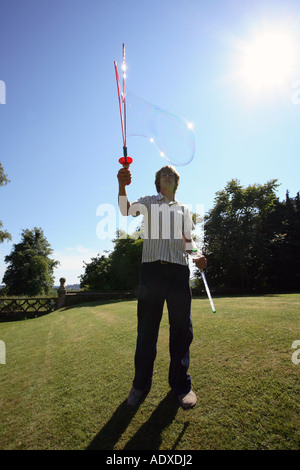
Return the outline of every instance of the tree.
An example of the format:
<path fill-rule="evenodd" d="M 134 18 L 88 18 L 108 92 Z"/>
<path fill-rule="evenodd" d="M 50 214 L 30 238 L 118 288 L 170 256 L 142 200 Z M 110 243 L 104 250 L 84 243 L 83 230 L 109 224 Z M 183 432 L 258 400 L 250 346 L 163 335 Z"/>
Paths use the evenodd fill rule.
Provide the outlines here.
<path fill-rule="evenodd" d="M 9 183 L 10 182 L 7 177 L 7 176 L 4 172 L 4 170 L 2 165 L 0 162 L 0 186 L 3 186 Z M 1 230 L 2 226 L 3 228 L 3 223 L 0 221 L 0 243 L 2 243 L 6 240 L 11 240 L 11 236 L 7 231 Z"/>
<path fill-rule="evenodd" d="M 296 198 L 290 198 L 288 190 L 285 201 L 281 202 L 277 201 L 274 212 L 270 216 L 269 224 L 275 227 L 275 233 L 270 245 L 270 251 L 271 255 L 268 266 L 269 276 L 269 285 L 277 291 L 299 291 L 300 281 L 300 198 L 298 192 Z"/>
<path fill-rule="evenodd" d="M 80 284 L 82 289 L 94 291 L 109 291 L 132 290 L 137 288 L 138 284 L 139 271 L 142 255 L 143 240 L 139 236 L 139 230 L 130 236 L 121 231 L 117 231 L 117 235 L 114 241 L 114 250 L 108 256 L 100 255 L 91 259 L 91 263 L 85 263 L 85 273 L 81 276 L 81 280 Z"/>
<path fill-rule="evenodd" d="M 134 237 L 128 235 L 118 231 L 117 233 L 117 237 L 114 241 L 114 249 L 111 255 L 111 274 L 113 289 L 118 290 L 129 290 L 137 288 L 139 281 L 139 273 L 142 257 L 143 239 Z"/>
<path fill-rule="evenodd" d="M 8 265 L 2 281 L 6 284 L 6 292 L 10 295 L 23 295 L 34 296 L 40 294 L 48 294 L 53 285 L 54 281 L 53 270 L 60 263 L 50 258 L 50 256 L 53 252 L 50 245 L 45 237 L 41 228 L 35 228 L 32 230 L 26 229 L 21 232 L 21 242 L 13 245 L 13 249 L 9 255 L 5 257 L 5 261 Z"/>
<path fill-rule="evenodd" d="M 204 253 L 208 261 L 207 271 L 210 279 L 210 284 L 218 287 L 235 290 L 239 292 L 250 292 L 265 283 L 266 270 L 271 258 L 270 243 L 274 236 L 274 228 L 270 222 L 270 216 L 274 211 L 277 200 L 275 191 L 278 186 L 277 180 L 272 180 L 263 185 L 253 185 L 243 188 L 237 179 L 229 181 L 223 190 L 216 193 L 215 204 L 205 217 L 204 232 Z"/>
<path fill-rule="evenodd" d="M 91 262 L 89 263 L 84 262 L 85 268 L 85 272 L 80 278 L 80 286 L 82 289 L 97 292 L 106 292 L 112 290 L 112 286 L 110 270 L 111 264 L 111 260 L 109 256 L 99 255 L 97 257 L 91 258 Z"/>

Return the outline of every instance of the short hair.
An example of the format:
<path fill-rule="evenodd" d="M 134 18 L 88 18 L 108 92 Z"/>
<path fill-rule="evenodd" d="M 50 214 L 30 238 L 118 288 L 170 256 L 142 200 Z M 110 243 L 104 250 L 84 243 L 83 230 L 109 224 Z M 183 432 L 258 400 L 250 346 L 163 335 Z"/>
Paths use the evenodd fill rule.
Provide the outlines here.
<path fill-rule="evenodd" d="M 161 174 L 164 170 L 168 170 L 168 171 L 173 173 L 175 177 L 175 182 L 174 191 L 174 195 L 179 185 L 180 176 L 178 172 L 177 172 L 175 168 L 169 165 L 166 165 L 156 172 L 155 177 L 155 185 L 158 193 L 159 191 L 160 193 L 160 180 Z"/>

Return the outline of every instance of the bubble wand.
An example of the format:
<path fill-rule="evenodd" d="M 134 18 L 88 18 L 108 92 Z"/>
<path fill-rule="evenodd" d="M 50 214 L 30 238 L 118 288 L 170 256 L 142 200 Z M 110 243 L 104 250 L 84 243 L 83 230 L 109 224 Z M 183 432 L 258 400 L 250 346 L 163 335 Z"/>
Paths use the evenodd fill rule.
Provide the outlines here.
<path fill-rule="evenodd" d="M 201 276 L 204 284 L 205 286 L 206 292 L 209 299 L 213 314 L 214 313 L 216 313 L 215 307 L 211 296 L 209 288 L 207 283 L 205 274 L 203 270 L 201 268 L 200 270 Z M 195 247 L 192 251 L 193 255 L 191 256 L 196 255 L 196 254 L 198 250 Z"/>
<path fill-rule="evenodd" d="M 123 144 L 123 157 L 119 158 L 119 163 L 123 165 L 124 168 L 128 168 L 131 163 L 132 163 L 133 159 L 127 155 L 127 145 L 126 141 L 127 137 L 126 132 L 127 134 L 126 123 L 126 74 L 125 51 L 125 46 L 123 42 L 123 54 L 122 67 L 123 77 L 122 75 L 123 83 L 123 89 L 121 92 L 121 83 L 119 75 L 116 61 L 114 61 L 114 64 L 116 77 L 118 96 L 120 114 L 122 134 Z M 123 104 L 123 110 L 121 109 Z"/>

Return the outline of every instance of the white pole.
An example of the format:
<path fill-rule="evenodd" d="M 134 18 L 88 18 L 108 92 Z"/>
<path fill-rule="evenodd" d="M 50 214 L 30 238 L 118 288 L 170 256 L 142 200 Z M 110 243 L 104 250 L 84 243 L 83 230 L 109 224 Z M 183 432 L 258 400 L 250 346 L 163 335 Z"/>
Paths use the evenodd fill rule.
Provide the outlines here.
<path fill-rule="evenodd" d="M 209 299 L 213 314 L 214 313 L 216 313 L 216 312 L 212 298 L 210 292 L 209 288 L 207 283 L 205 274 L 203 270 L 200 270 L 201 276 L 204 283 L 207 295 Z M 197 251 L 196 245 L 192 239 L 192 246 L 194 246 L 194 248 L 192 251 L 192 258 L 196 258 L 197 256 L 197 254 L 196 254 L 198 250 Z"/>
<path fill-rule="evenodd" d="M 212 298 L 210 292 L 206 279 L 205 274 L 203 270 L 200 270 L 201 274 L 206 290 L 211 306 L 213 314 L 214 313 L 216 313 L 216 312 Z"/>

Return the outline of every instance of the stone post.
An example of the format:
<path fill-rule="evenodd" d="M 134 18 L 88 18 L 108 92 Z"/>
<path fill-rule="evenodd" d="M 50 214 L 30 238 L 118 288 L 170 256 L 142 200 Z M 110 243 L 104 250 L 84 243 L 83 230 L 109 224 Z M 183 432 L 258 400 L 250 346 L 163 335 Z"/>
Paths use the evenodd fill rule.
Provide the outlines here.
<path fill-rule="evenodd" d="M 60 286 L 58 290 L 58 309 L 63 307 L 65 302 L 66 289 L 65 286 L 66 279 L 64 278 L 60 278 Z"/>

